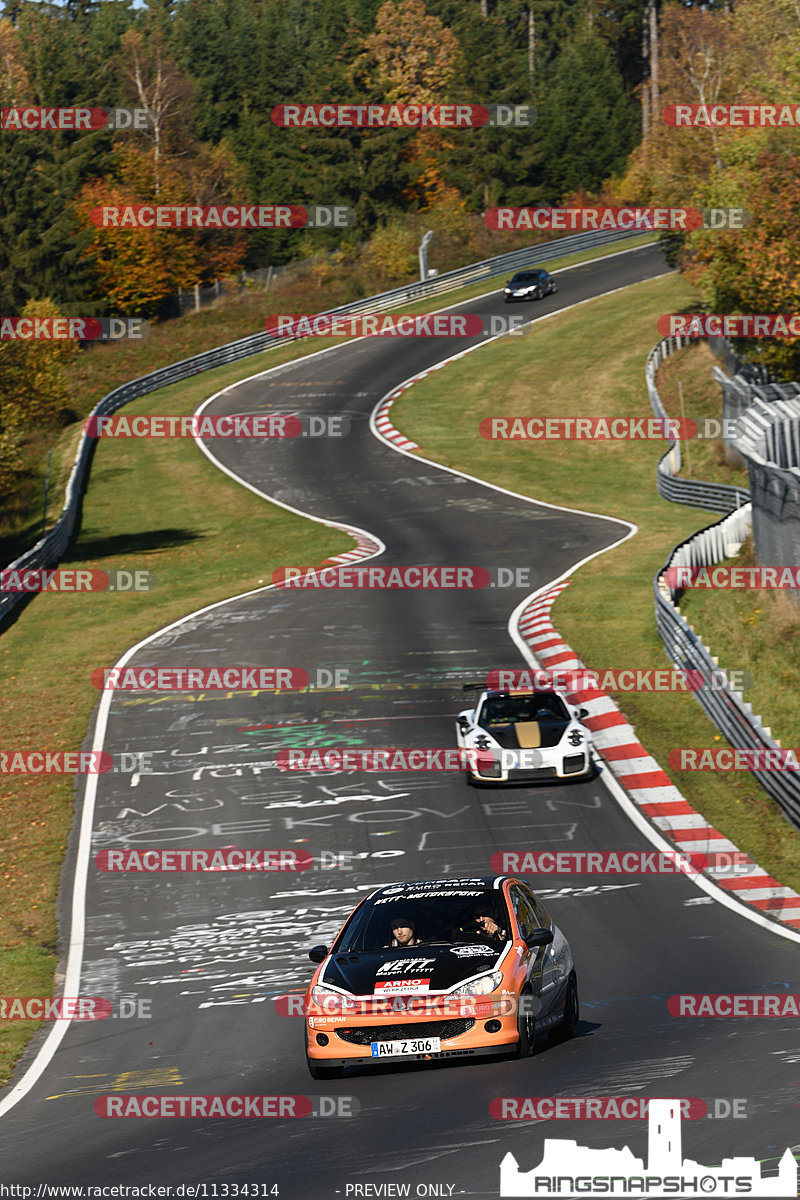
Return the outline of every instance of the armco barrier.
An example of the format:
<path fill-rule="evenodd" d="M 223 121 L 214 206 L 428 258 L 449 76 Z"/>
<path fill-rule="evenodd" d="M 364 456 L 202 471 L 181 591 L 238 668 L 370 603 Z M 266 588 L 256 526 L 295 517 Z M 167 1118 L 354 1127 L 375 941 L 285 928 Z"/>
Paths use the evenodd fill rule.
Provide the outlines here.
<path fill-rule="evenodd" d="M 750 498 L 747 489 L 680 477 L 678 473 L 682 466 L 681 441 L 671 441 L 669 450 L 662 456 L 657 465 L 657 487 L 659 495 L 666 500 L 716 512 L 727 513 L 739 507 Z M 655 382 L 657 369 L 665 359 L 691 340 L 678 336 L 664 338 L 653 348 L 647 358 L 645 374 L 649 399 L 655 416 L 665 420 L 668 416 L 660 398 Z"/>
<path fill-rule="evenodd" d="M 720 688 L 719 664 L 693 628 L 681 615 L 678 607 L 681 591 L 668 586 L 663 575 L 668 567 L 712 565 L 736 553 L 751 529 L 751 507 L 750 503 L 691 537 L 673 549 L 667 562 L 654 578 L 656 624 L 668 657 L 678 668 L 700 672 L 707 686 L 693 693 L 709 716 L 733 747 L 751 749 L 780 749 L 780 744 L 739 692 L 727 684 Z M 766 792 L 778 802 L 789 819 L 800 828 L 800 778 L 795 771 L 751 771 Z"/>
<path fill-rule="evenodd" d="M 755 556 L 760 563 L 800 565 L 800 387 L 798 383 L 753 382 L 751 377 L 740 374 L 730 378 L 716 366 L 712 374 L 723 390 L 723 409 L 735 415 L 739 423 L 735 447 L 739 461 L 747 465 L 753 510 L 753 539 Z"/>
<path fill-rule="evenodd" d="M 745 503 L 714 524 L 692 535 L 673 549 L 665 566 L 657 573 L 654 581 L 656 625 L 669 659 L 680 669 L 698 671 L 708 686 L 692 693 L 734 749 L 780 749 L 780 744 L 739 692 L 727 685 L 720 687 L 719 663 L 678 609 L 682 590 L 668 586 L 663 575 L 670 566 L 711 566 L 737 553 L 752 529 L 754 507 L 757 519 L 765 519 L 759 488 L 754 491 L 754 503 Z M 726 492 L 746 497 L 750 494 L 744 489 L 674 478 L 672 472 L 681 468 L 679 443 L 659 461 L 658 490 L 664 498 L 718 511 L 712 500 L 724 501 Z M 736 413 L 750 433 L 738 441 L 750 468 L 750 480 L 754 480 L 754 456 L 767 467 L 754 442 L 764 448 L 766 431 L 772 429 L 777 407 L 784 418 L 791 417 L 800 406 L 797 401 L 779 401 L 770 408 L 764 403 L 754 404 L 751 394 L 749 408 L 742 403 Z M 800 778 L 792 771 L 751 771 L 765 791 L 780 804 L 785 814 L 795 825 L 800 826 Z M 654 383 L 657 365 L 681 346 L 681 338 L 665 338 L 649 353 L 646 369 L 647 388 L 655 415 L 667 417 Z M 796 425 L 790 421 L 780 446 L 771 443 L 772 452 L 791 452 Z M 759 390 L 742 375 L 728 390 L 739 400 L 748 387 Z M 758 378 L 762 387 L 774 390 L 764 379 L 763 368 L 756 368 L 751 378 Z M 733 383 L 715 366 L 712 375 L 720 382 Z M 662 465 L 676 450 L 668 472 Z M 793 512 L 795 537 L 798 529 L 796 505 Z M 775 465 L 770 464 L 774 488 Z M 784 562 L 779 556 L 768 561 Z"/>
<path fill-rule="evenodd" d="M 423 282 L 408 285 L 325 311 L 329 313 L 370 313 L 411 302 L 441 295 L 451 290 L 562 256 L 641 236 L 641 232 L 607 230 L 579 233 L 510 252 L 451 271 Z M 245 358 L 286 342 L 285 338 L 264 333 L 255 334 L 160 369 L 122 385 L 100 400 L 90 415 L 109 415 L 126 404 L 155 390 L 213 368 Z M 53 566 L 64 553 L 73 535 L 79 515 L 81 498 L 86 486 L 95 440 L 83 432 L 66 489 L 64 507 L 54 527 L 28 551 L 11 563 L 7 569 L 34 570 Z M 0 593 L 0 624 L 27 595 L 23 593 Z"/>

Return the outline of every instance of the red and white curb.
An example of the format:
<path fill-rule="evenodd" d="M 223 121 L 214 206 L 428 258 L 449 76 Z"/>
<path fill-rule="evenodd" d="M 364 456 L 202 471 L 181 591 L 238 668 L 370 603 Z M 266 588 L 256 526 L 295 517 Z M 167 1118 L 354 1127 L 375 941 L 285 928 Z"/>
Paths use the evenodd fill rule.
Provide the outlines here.
<path fill-rule="evenodd" d="M 376 409 L 372 419 L 376 428 L 384 439 L 399 449 L 407 451 L 414 451 L 419 450 L 419 445 L 406 437 L 395 428 L 389 416 L 391 408 L 396 400 L 415 383 L 426 377 L 449 363 L 452 359 L 434 365 L 405 381 L 399 386 L 387 394 Z M 461 357 L 460 353 L 454 357 Z"/>
<path fill-rule="evenodd" d="M 659 832 L 683 852 L 737 854 L 736 868 L 707 868 L 703 874 L 719 886 L 768 917 L 800 931 L 800 894 L 784 886 L 741 851 L 689 804 L 657 762 L 644 748 L 614 701 L 598 688 L 567 689 L 570 701 L 585 708 L 589 714 L 582 720 L 592 734 L 594 745 L 633 802 Z M 533 653 L 541 669 L 582 670 L 584 666 L 554 627 L 550 614 L 553 603 L 570 582 L 566 580 L 534 598 L 522 611 L 518 619 L 518 631 Z"/>
<path fill-rule="evenodd" d="M 357 545 L 354 549 L 326 559 L 314 570 L 319 570 L 336 564 L 349 563 L 371 557 L 383 550 L 382 544 L 361 531 L 356 531 L 350 527 L 330 522 L 331 527 L 339 529 L 355 539 Z"/>

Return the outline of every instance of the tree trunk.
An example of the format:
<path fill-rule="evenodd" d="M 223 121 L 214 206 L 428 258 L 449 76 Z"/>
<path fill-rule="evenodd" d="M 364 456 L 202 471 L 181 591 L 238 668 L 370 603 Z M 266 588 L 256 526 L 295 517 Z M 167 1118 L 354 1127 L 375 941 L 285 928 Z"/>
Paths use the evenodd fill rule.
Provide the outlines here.
<path fill-rule="evenodd" d="M 651 98 L 650 112 L 651 126 L 657 122 L 660 108 L 659 65 L 659 41 L 657 11 L 657 0 L 650 0 L 649 9 Z"/>
<path fill-rule="evenodd" d="M 642 16 L 642 88 L 641 92 L 642 106 L 642 135 L 645 139 L 650 131 L 650 84 L 649 71 L 648 20 L 647 9 L 643 5 Z"/>
<path fill-rule="evenodd" d="M 531 87 L 533 86 L 535 73 L 535 21 L 533 5 L 533 0 L 529 0 L 528 7 L 528 61 L 529 79 Z"/>

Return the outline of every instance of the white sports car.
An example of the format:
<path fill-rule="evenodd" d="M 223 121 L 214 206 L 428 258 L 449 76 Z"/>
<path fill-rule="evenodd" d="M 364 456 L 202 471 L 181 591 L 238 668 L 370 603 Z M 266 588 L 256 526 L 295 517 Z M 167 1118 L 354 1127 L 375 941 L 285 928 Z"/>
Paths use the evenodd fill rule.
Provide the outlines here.
<path fill-rule="evenodd" d="M 506 783 L 593 776 L 594 768 L 591 753 L 591 734 L 580 721 L 587 715 L 586 709 L 573 707 L 560 692 L 551 688 L 537 688 L 523 692 L 483 690 L 474 709 L 462 711 L 456 719 L 456 737 L 459 748 L 479 750 L 492 755 L 493 762 L 485 765 L 479 761 L 467 771 L 468 783 Z M 466 685 L 465 690 L 472 690 L 477 685 Z"/>

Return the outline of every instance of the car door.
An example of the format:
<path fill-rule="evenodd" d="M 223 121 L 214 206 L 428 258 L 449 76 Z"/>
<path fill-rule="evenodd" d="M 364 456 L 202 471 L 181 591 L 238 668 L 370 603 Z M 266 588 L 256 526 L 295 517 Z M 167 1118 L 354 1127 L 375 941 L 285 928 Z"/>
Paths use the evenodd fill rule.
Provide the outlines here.
<path fill-rule="evenodd" d="M 534 995 L 543 1006 L 537 1015 L 537 1021 L 547 1013 L 548 1007 L 544 990 L 543 967 L 546 961 L 546 952 L 550 947 L 526 948 L 520 957 L 520 965 L 525 971 L 526 982 Z M 512 884 L 509 890 L 509 898 L 520 934 L 523 939 L 531 935 L 540 925 L 530 898 L 519 884 Z"/>
<path fill-rule="evenodd" d="M 567 941 L 563 933 L 555 923 L 539 898 L 527 886 L 521 885 L 533 908 L 539 925 L 553 930 L 555 936 L 551 945 L 545 948 L 545 955 L 542 967 L 543 977 L 543 998 L 546 1003 L 543 1012 L 556 1010 L 560 1012 L 563 1006 L 563 998 L 572 964 L 571 952 Z"/>

